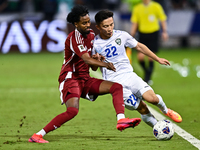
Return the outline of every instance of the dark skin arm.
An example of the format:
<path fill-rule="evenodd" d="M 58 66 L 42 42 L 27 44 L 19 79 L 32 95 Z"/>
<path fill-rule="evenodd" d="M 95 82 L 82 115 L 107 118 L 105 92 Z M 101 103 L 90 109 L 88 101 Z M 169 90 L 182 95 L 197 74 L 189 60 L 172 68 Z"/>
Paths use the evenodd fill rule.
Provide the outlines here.
<path fill-rule="evenodd" d="M 92 69 L 97 69 L 99 67 L 105 67 L 110 70 L 116 71 L 115 67 L 114 67 L 113 63 L 108 63 L 104 62 L 94 59 L 91 57 L 90 56 L 88 53 L 84 53 L 81 57 L 84 61 L 84 62 L 90 66 L 92 66 Z"/>
<path fill-rule="evenodd" d="M 103 57 L 103 56 L 98 54 L 97 52 L 96 54 L 92 55 L 92 58 L 97 60 L 100 61 L 105 61 L 105 57 Z M 95 71 L 99 68 L 95 66 L 91 66 L 92 70 Z"/>
<path fill-rule="evenodd" d="M 98 68 L 98 66 L 90 66 L 93 71 L 96 71 Z M 92 58 L 98 60 L 98 61 L 100 60 L 96 57 L 92 56 Z"/>

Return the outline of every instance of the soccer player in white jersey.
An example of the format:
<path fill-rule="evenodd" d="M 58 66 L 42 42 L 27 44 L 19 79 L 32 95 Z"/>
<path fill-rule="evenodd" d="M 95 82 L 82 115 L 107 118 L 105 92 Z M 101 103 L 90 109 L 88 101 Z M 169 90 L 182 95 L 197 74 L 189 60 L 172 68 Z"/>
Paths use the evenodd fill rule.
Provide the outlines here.
<path fill-rule="evenodd" d="M 101 60 L 103 59 L 108 62 L 112 62 L 116 68 L 116 72 L 106 69 L 105 67 L 101 68 L 102 74 L 104 79 L 122 84 L 123 88 L 123 92 L 124 102 L 127 109 L 133 110 L 137 110 L 141 115 L 141 117 L 145 123 L 152 127 L 158 122 L 151 113 L 146 105 L 143 100 L 155 105 L 167 116 L 176 122 L 181 122 L 182 120 L 181 116 L 176 112 L 166 107 L 165 103 L 160 95 L 154 93 L 153 89 L 145 82 L 135 73 L 134 74 L 133 69 L 126 54 L 125 47 L 133 48 L 143 53 L 159 63 L 165 65 L 170 65 L 169 61 L 163 58 L 160 58 L 152 52 L 143 44 L 137 41 L 131 35 L 124 31 L 114 30 L 113 12 L 106 10 L 101 10 L 95 15 L 96 27 L 101 33 L 94 38 L 93 58 Z"/>

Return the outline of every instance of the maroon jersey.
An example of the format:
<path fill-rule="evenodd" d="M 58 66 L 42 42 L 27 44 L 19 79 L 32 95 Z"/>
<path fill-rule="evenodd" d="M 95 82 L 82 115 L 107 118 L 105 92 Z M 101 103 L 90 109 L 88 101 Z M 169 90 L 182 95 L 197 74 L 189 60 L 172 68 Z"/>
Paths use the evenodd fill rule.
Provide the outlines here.
<path fill-rule="evenodd" d="M 74 31 L 69 34 L 65 42 L 65 51 L 64 62 L 62 66 L 59 78 L 59 83 L 60 83 L 67 78 L 69 77 L 67 77 L 70 73 L 70 78 L 89 78 L 89 65 L 88 65 L 82 60 L 81 56 L 85 53 L 89 53 L 90 56 L 93 44 L 93 40 L 95 35 L 92 29 L 85 39 L 77 29 L 74 30 Z"/>

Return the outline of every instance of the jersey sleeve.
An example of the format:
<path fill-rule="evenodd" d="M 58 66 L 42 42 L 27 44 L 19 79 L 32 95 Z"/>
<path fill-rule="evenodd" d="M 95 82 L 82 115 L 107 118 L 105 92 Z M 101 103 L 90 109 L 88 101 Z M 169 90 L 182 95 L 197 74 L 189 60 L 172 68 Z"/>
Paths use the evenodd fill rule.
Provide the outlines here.
<path fill-rule="evenodd" d="M 96 37 L 95 35 L 94 42 L 94 46 L 93 44 L 94 47 L 93 48 L 95 52 L 95 53 L 99 53 L 99 55 L 102 51 L 101 45 L 102 46 L 100 42 L 99 41 L 99 35 L 97 35 Z M 103 42 L 104 44 L 106 43 L 104 42 Z"/>
<path fill-rule="evenodd" d="M 137 7 L 133 9 L 132 12 L 130 21 L 133 23 L 138 23 L 138 14 Z"/>
<path fill-rule="evenodd" d="M 72 36 L 70 40 L 70 47 L 73 52 L 74 52 L 80 57 L 85 53 L 87 53 L 87 50 L 84 46 L 83 42 L 80 37 L 78 37 Z"/>
<path fill-rule="evenodd" d="M 158 16 L 159 20 L 161 21 L 165 21 L 167 18 L 167 16 L 166 16 L 164 11 L 161 5 L 159 4 L 157 4 Z"/>
<path fill-rule="evenodd" d="M 125 40 L 126 39 L 125 43 L 125 47 L 135 48 L 137 45 L 138 41 L 129 34 L 127 32 L 123 32 L 123 36 Z"/>

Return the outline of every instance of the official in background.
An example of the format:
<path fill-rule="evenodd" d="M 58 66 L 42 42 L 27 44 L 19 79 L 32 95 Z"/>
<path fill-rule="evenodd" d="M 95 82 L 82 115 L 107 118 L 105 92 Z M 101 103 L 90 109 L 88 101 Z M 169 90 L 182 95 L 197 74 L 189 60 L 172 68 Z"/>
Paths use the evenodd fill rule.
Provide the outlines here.
<path fill-rule="evenodd" d="M 139 37 L 138 41 L 146 45 L 152 52 L 157 53 L 159 49 L 159 36 L 160 24 L 162 29 L 161 32 L 163 41 L 168 41 L 167 25 L 166 21 L 167 17 L 161 5 L 158 3 L 154 1 L 148 0 L 142 0 L 142 2 L 136 5 L 133 9 L 131 17 L 132 26 L 131 27 L 131 35 L 134 36 L 138 30 L 138 37 Z M 144 81 L 150 84 L 152 84 L 151 76 L 152 76 L 153 71 L 154 67 L 154 63 L 152 59 L 148 57 L 148 62 L 149 63 L 145 64 L 145 56 L 142 52 L 138 52 L 137 58 L 138 58 L 139 63 L 144 71 Z"/>

